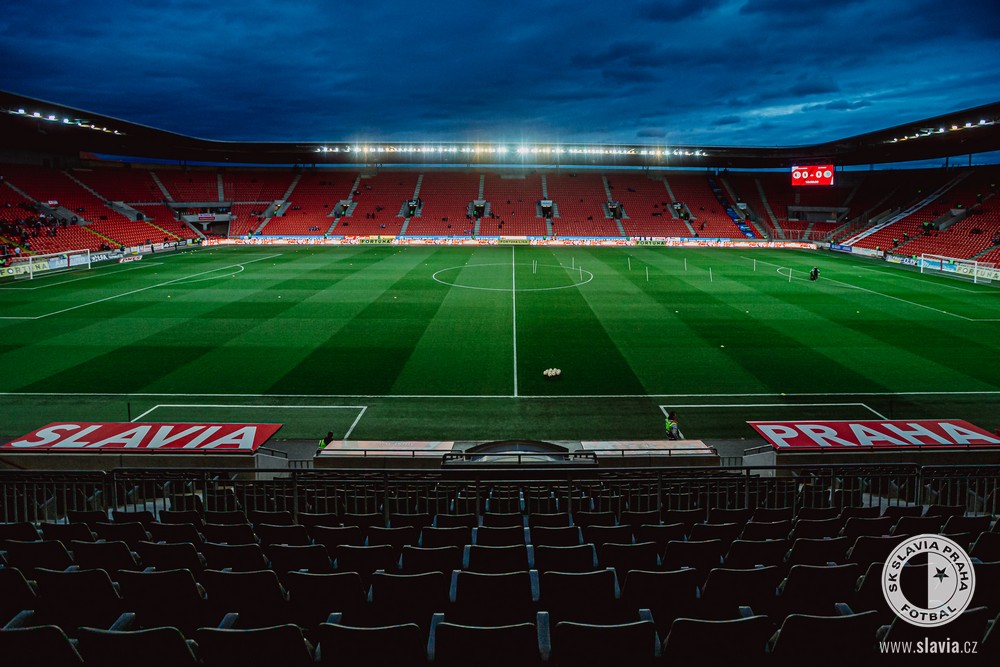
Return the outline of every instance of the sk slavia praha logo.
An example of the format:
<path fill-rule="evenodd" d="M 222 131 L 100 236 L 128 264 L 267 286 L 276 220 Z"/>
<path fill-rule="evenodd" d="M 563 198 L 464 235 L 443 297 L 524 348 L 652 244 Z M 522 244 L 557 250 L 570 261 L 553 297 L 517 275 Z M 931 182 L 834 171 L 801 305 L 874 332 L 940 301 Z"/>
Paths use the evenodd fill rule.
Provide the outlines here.
<path fill-rule="evenodd" d="M 956 619 L 970 604 L 975 589 L 975 575 L 972 562 L 964 550 L 952 540 L 938 535 L 924 534 L 905 539 L 889 556 L 883 568 L 882 585 L 885 598 L 895 614 L 908 623 L 926 628 L 942 626 Z"/>

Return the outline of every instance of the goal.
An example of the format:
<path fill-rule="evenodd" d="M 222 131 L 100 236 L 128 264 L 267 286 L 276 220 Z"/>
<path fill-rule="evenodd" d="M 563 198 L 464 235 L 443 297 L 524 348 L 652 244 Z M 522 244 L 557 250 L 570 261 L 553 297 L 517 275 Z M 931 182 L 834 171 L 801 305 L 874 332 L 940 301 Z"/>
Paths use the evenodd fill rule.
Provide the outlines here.
<path fill-rule="evenodd" d="M 1000 280 L 1000 273 L 997 269 L 995 263 L 928 254 L 920 254 L 919 267 L 921 273 L 937 274 L 971 281 L 975 283 L 991 283 L 995 280 Z"/>
<path fill-rule="evenodd" d="M 6 265 L 0 266 L 0 274 L 3 278 L 30 279 L 43 275 L 71 270 L 91 268 L 91 251 L 87 249 L 72 250 L 48 254 L 22 256 L 14 259 Z"/>

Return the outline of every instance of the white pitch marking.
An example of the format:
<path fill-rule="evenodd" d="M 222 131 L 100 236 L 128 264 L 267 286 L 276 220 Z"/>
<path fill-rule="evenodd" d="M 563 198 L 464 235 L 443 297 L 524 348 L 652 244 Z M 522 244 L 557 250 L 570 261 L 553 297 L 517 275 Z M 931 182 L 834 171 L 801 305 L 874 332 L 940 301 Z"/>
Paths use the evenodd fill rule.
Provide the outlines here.
<path fill-rule="evenodd" d="M 518 375 L 517 352 L 517 329 L 516 306 L 516 275 L 515 252 L 515 247 L 512 245 L 512 260 L 511 264 L 512 272 L 512 286 L 511 290 L 512 298 L 512 319 L 513 329 L 512 333 L 513 349 L 513 393 L 514 397 L 518 397 Z"/>
<path fill-rule="evenodd" d="M 82 304 L 80 304 L 38 316 L 27 317 L 2 317 L 1 319 L 37 320 L 60 314 L 126 296 L 177 283 L 181 281 L 211 273 L 228 269 L 281 256 L 281 252 L 273 255 L 267 256 L 237 264 L 204 271 L 153 285 L 133 290 Z"/>
<path fill-rule="evenodd" d="M 43 289 L 54 286 L 62 285 L 84 280 L 98 277 L 98 273 L 59 282 L 52 282 L 42 285 L 31 287 L 0 287 L 0 290 L 17 291 L 33 291 Z M 144 264 L 134 264 L 130 267 L 118 270 L 120 271 L 100 275 L 116 275 L 120 273 L 152 266 L 160 266 L 164 262 L 149 262 Z M 89 270 L 94 271 L 104 268 L 112 268 L 118 264 L 109 265 L 94 267 Z M 56 275 L 60 275 L 62 271 L 49 276 L 44 276 L 34 279 L 39 280 Z"/>
<path fill-rule="evenodd" d="M 788 397 L 851 397 L 916 396 L 1000 396 L 1000 391 L 985 391 L 926 391 L 882 392 L 842 392 L 780 393 L 658 394 L 553 395 L 454 395 L 415 395 L 409 394 L 387 395 L 365 394 L 252 394 L 230 393 L 164 393 L 80 392 L 0 392 L 0 396 L 77 397 L 134 397 L 147 398 L 151 397 L 186 398 L 196 397 L 205 398 L 320 398 L 411 399 L 510 399 L 514 398 L 531 399 L 636 399 L 659 398 L 751 398 Z"/>
<path fill-rule="evenodd" d="M 740 408 L 755 407 L 765 407 L 772 408 L 776 407 L 785 408 L 808 407 L 837 407 L 841 406 L 862 407 L 868 410 L 881 419 L 888 419 L 886 417 L 866 404 L 857 402 L 837 402 L 833 403 L 792 403 L 788 404 L 774 403 L 762 403 L 740 404 L 723 403 L 709 404 L 683 404 L 659 405 L 661 410 L 666 416 L 668 407 L 672 408 L 721 408 L 736 407 Z"/>
<path fill-rule="evenodd" d="M 131 422 L 136 422 L 160 408 L 214 408 L 218 409 L 225 408 L 247 408 L 256 410 L 261 409 L 349 409 L 360 411 L 342 439 L 347 440 L 363 416 L 368 406 L 338 405 L 265 405 L 235 404 L 158 404 L 131 420 Z"/>

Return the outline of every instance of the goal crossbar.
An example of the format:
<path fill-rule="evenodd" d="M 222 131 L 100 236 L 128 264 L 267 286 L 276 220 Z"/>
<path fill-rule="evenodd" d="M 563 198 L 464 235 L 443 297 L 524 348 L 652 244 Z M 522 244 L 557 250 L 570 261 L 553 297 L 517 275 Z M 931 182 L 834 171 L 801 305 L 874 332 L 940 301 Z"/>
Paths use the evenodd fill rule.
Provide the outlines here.
<path fill-rule="evenodd" d="M 929 273 L 948 276 L 970 281 L 976 283 L 991 283 L 995 280 L 1000 280 L 1000 273 L 993 262 L 981 262 L 971 259 L 965 259 L 924 253 L 920 255 L 919 262 L 920 273 Z"/>
<path fill-rule="evenodd" d="M 32 279 L 39 275 L 70 270 L 91 268 L 91 252 L 88 248 L 54 253 L 22 256 L 14 259 L 6 266 L 0 267 L 0 276 L 8 277 Z"/>

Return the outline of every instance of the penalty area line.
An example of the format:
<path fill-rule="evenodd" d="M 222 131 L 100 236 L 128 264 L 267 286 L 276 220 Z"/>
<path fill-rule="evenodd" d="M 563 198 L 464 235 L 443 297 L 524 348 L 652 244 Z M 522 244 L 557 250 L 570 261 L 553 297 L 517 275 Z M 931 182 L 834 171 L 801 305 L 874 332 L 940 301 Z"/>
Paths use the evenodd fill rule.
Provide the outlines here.
<path fill-rule="evenodd" d="M 321 410 L 325 409 L 336 410 L 340 409 L 359 410 L 358 414 L 342 439 L 347 440 L 365 413 L 368 406 L 348 405 L 266 405 L 244 404 L 157 404 L 131 420 L 132 423 L 137 422 L 161 408 L 198 408 L 221 409 L 251 409 L 255 410 L 268 409 L 283 409 L 287 410 L 308 409 Z"/>

